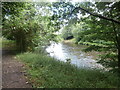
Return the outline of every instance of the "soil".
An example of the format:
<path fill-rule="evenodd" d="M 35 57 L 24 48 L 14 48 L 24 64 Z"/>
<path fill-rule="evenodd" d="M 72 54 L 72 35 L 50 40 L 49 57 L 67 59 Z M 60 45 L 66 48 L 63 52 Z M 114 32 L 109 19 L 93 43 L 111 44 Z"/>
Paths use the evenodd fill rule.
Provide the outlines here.
<path fill-rule="evenodd" d="M 24 73 L 25 68 L 24 67 L 25 65 L 21 62 L 20 61 L 15 59 L 15 51 L 11 50 L 2 50 L 2 88 L 32 88 L 32 86 L 28 81 L 27 77 L 25 75 L 25 71 Z"/>

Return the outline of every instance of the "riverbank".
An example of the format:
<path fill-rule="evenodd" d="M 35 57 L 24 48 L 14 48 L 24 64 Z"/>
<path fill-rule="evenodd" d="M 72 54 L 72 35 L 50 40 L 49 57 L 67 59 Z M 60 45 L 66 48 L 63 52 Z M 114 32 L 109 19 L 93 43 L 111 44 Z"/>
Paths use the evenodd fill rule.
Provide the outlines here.
<path fill-rule="evenodd" d="M 81 69 L 69 64 L 70 63 L 65 63 L 50 57 L 43 54 L 27 53 L 23 53 L 25 54 L 21 54 L 17 55 L 17 59 L 18 59 L 24 62 L 26 66 L 26 69 L 27 75 L 30 81 L 33 85 L 34 87 L 41 88 L 117 88 L 118 86 L 118 79 L 117 75 L 114 74 L 109 72 L 102 72 L 99 70 L 93 70 L 85 69 Z"/>

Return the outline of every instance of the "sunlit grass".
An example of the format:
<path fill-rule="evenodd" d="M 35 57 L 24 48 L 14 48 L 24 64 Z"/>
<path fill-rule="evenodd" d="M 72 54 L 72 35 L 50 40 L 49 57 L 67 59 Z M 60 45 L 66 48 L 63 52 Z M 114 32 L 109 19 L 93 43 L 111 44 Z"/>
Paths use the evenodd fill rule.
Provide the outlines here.
<path fill-rule="evenodd" d="M 25 62 L 27 68 L 26 69 L 29 79 L 33 85 L 34 87 L 41 88 L 113 88 L 117 87 L 118 83 L 118 79 L 117 75 L 107 72 L 101 72 L 98 70 L 91 70 L 79 69 L 76 67 L 67 63 L 62 62 L 54 59 L 45 55 L 41 54 L 25 53 L 23 54 L 17 55 L 17 58 Z"/>
<path fill-rule="evenodd" d="M 15 41 L 6 39 L 4 38 L 0 38 L 0 48 L 5 49 L 13 49 L 14 48 L 15 50 Z"/>

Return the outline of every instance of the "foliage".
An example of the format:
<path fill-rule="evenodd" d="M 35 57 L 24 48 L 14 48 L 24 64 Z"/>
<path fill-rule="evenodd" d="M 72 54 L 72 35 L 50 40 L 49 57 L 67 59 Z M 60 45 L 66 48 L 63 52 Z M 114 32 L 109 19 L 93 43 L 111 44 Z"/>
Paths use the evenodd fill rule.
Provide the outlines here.
<path fill-rule="evenodd" d="M 8 2 L 10 3 L 6 2 L 2 2 L 2 17 L 4 22 L 6 16 L 13 15 L 17 15 L 18 17 L 19 13 L 20 12 L 23 10 L 23 6 L 25 9 L 26 5 L 24 2 Z"/>
<path fill-rule="evenodd" d="M 116 21 L 118 21 L 120 19 L 118 10 L 120 10 L 118 6 L 119 4 L 120 6 L 120 2 L 98 2 L 94 3 L 90 2 L 81 3 L 77 3 L 71 4 L 73 3 L 69 3 L 65 2 L 67 3 L 63 4 L 63 9 L 65 4 L 66 6 L 66 8 L 65 9 L 69 7 L 69 12 L 64 12 L 64 14 L 62 14 L 63 17 L 60 17 L 68 20 L 69 20 L 66 25 L 65 27 L 69 26 L 68 27 L 70 28 L 68 33 L 68 29 L 65 28 L 63 31 L 65 36 L 68 37 L 69 33 L 71 33 L 76 40 L 76 43 L 81 44 L 89 45 L 89 47 L 84 50 L 87 51 L 94 50 L 106 52 L 106 54 L 106 56 L 108 56 L 107 54 L 109 54 L 108 52 L 114 53 L 116 54 L 118 58 L 114 58 L 115 60 L 118 64 L 116 64 L 116 67 L 120 67 L 120 39 L 119 41 L 120 37 L 119 23 L 116 23 Z M 69 21 L 74 18 L 78 18 L 77 19 L 73 25 L 69 24 Z M 108 67 L 112 67 L 113 66 L 107 63 L 105 64 L 110 66 Z M 103 63 L 105 59 L 104 60 L 101 56 L 101 62 L 103 59 Z M 58 5 L 62 6 L 61 2 L 60 4 L 59 2 Z M 66 18 L 64 18 L 64 15 L 65 15 Z M 108 58 L 114 59 L 110 57 L 109 57 Z M 114 69 L 114 64 L 113 67 Z M 56 7 L 58 7 L 57 5 Z"/>
<path fill-rule="evenodd" d="M 15 43 L 15 42 L 11 40 L 8 40 L 2 37 L 0 39 L 0 48 L 4 50 L 10 48 L 8 49 L 13 49 L 11 50 L 16 49 L 15 46 L 16 48 Z"/>
<path fill-rule="evenodd" d="M 35 47 L 44 45 L 48 43 L 50 41 L 48 40 L 53 40 L 55 36 L 53 33 L 55 29 L 54 28 L 52 24 L 51 26 L 51 16 L 47 15 L 42 15 L 39 11 L 36 7 L 35 8 L 36 4 L 30 3 L 26 3 L 24 2 L 25 7 L 17 7 L 19 8 L 17 9 L 22 8 L 21 13 L 20 11 L 17 15 L 13 13 L 13 14 L 10 15 L 10 13 L 7 17 L 3 17 L 7 19 L 3 22 L 3 35 L 7 38 L 13 40 L 17 41 L 16 42 L 16 45 L 19 50 L 22 51 L 33 51 Z M 17 5 L 20 3 L 14 3 Z M 10 8 L 5 7 L 8 9 Z M 9 2 L 8 3 L 9 5 Z M 12 9 L 12 6 L 11 7 Z M 44 11 L 44 8 L 43 9 Z M 45 10 L 46 12 L 46 9 Z M 12 14 L 12 11 L 11 12 Z"/>
<path fill-rule="evenodd" d="M 3 35 L 9 39 L 14 40 L 15 40 L 18 47 L 21 51 L 25 51 L 29 50 L 30 51 L 34 50 L 35 46 L 37 48 L 41 47 L 46 44 L 48 44 L 48 42 L 52 40 L 57 41 L 54 37 L 58 36 L 54 33 L 57 31 L 61 28 L 63 28 L 62 35 L 63 38 L 66 39 L 70 37 L 74 37 L 76 41 L 77 44 L 83 44 L 91 46 L 89 47 L 84 51 L 87 51 L 94 50 L 106 52 L 106 56 L 108 56 L 109 52 L 111 53 L 115 53 L 117 56 L 116 60 L 112 60 L 118 63 L 118 67 L 120 67 L 120 32 L 119 27 L 120 29 L 119 20 L 120 19 L 119 15 L 120 7 L 119 9 L 120 2 L 79 2 L 81 3 L 66 2 L 62 1 L 64 2 L 42 3 L 24 3 L 26 2 L 20 3 L 13 3 L 13 7 L 9 2 L 2 3 L 3 5 L 3 16 L 4 20 L 3 25 Z M 100 60 L 105 60 L 102 56 Z M 107 57 L 112 59 L 114 59 L 111 57 Z M 109 66 L 111 67 L 110 63 Z M 105 64 L 108 65 L 108 63 Z M 16 8 L 17 10 L 14 9 Z"/>
<path fill-rule="evenodd" d="M 119 70 L 118 65 L 117 57 L 116 53 L 112 52 L 102 55 L 101 56 L 100 60 L 99 58 L 99 63 L 100 63 L 105 66 L 109 69 L 109 71 L 113 72 L 118 73 L 118 68 Z M 112 68 L 111 69 L 111 67 L 112 67 Z"/>
<path fill-rule="evenodd" d="M 65 26 L 67 27 L 64 27 L 62 31 L 62 35 L 61 35 L 63 39 L 64 37 L 65 41 L 66 39 L 73 36 L 72 31 L 71 33 L 72 29 L 71 31 L 72 28 L 69 26 Z"/>
<path fill-rule="evenodd" d="M 25 66 L 29 68 L 26 70 L 31 82 L 33 83 L 34 87 L 41 88 L 117 88 L 118 82 L 118 76 L 112 73 L 104 72 L 99 71 L 101 70 L 86 70 L 78 68 L 67 63 L 65 63 L 50 57 L 42 54 L 25 53 L 17 56 L 17 58 L 21 60 L 26 63 L 27 66 Z"/>
<path fill-rule="evenodd" d="M 9 39 L 15 40 L 18 48 L 22 51 L 26 51 L 27 49 L 31 49 L 33 46 L 35 42 L 33 41 L 35 41 L 35 37 L 36 37 L 39 35 L 35 33 L 38 33 L 38 28 L 40 28 L 37 22 L 33 20 L 35 19 L 31 16 L 34 16 L 31 14 L 34 14 L 29 12 L 31 11 L 27 10 L 25 10 L 23 11 L 19 14 L 19 17 L 12 15 L 14 16 L 9 17 L 9 19 L 5 20 L 3 24 L 4 24 L 3 27 L 3 35 L 4 35 Z M 31 47 L 28 47 L 29 46 Z"/>
<path fill-rule="evenodd" d="M 61 28 L 63 28 L 62 35 L 63 38 L 66 39 L 69 37 L 73 37 L 77 44 L 84 44 L 90 46 L 84 50 L 87 51 L 95 50 L 104 52 L 106 53 L 100 57 L 99 62 L 101 63 L 111 70 L 111 66 L 114 72 L 116 72 L 120 66 L 120 29 L 119 31 L 120 25 L 116 22 L 120 19 L 119 14 L 120 16 L 120 2 L 102 2 L 104 3 L 98 2 L 94 3 L 90 2 L 81 2 L 79 3 L 67 2 L 63 2 L 43 3 L 45 2 L 39 3 L 14 2 L 2 2 L 3 20 L 3 25 L 2 23 L 3 31 L 3 36 L 10 40 L 15 40 L 17 48 L 21 51 L 32 51 L 36 49 L 41 52 L 40 54 L 26 53 L 17 57 L 22 60 L 27 64 L 28 68 L 28 73 L 31 80 L 35 83 L 35 87 L 52 87 L 56 88 L 67 87 L 85 88 L 102 87 L 106 88 L 107 87 L 112 88 L 117 87 L 118 82 L 118 78 L 115 74 L 106 72 L 102 72 L 98 70 L 82 70 L 69 64 L 64 63 L 56 60 L 45 55 L 41 54 L 45 50 L 41 47 L 43 47 L 53 40 L 55 41 L 60 38 L 54 39 L 58 34 L 54 34 Z"/>

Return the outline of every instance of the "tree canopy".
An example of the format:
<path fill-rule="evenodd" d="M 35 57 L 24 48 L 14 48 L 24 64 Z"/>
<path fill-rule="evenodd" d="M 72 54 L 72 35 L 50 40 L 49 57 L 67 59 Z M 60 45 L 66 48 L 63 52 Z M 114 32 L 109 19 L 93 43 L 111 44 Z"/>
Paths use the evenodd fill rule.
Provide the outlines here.
<path fill-rule="evenodd" d="M 3 2 L 2 5 L 2 9 L 3 15 L 2 13 L 3 21 L 3 35 L 9 39 L 15 40 L 18 47 L 21 51 L 33 50 L 38 46 L 42 45 L 51 40 L 55 40 L 56 34 L 54 33 L 58 31 L 62 28 L 63 29 L 62 34 L 62 36 L 65 40 L 69 37 L 75 38 L 76 43 L 79 44 L 83 44 L 88 45 L 90 46 L 84 50 L 86 51 L 95 50 L 100 51 L 104 51 L 107 53 L 102 56 L 101 57 L 100 62 L 107 66 L 108 67 L 114 67 L 115 72 L 117 69 L 118 71 L 118 67 L 120 67 L 120 19 L 120 10 L 119 5 L 120 7 L 120 2 L 66 2 L 62 1 L 64 2 L 55 2 L 49 3 L 45 2 L 39 3 L 17 2 Z"/>

